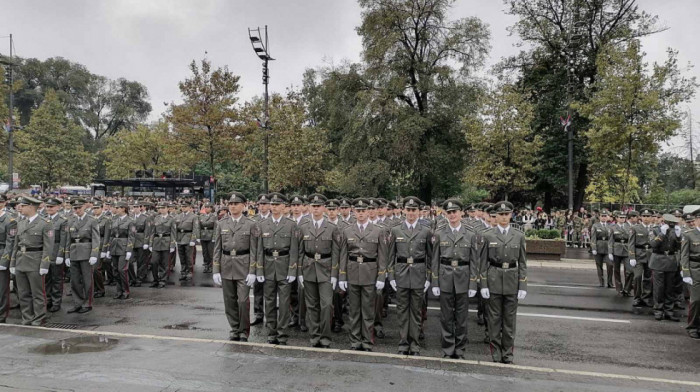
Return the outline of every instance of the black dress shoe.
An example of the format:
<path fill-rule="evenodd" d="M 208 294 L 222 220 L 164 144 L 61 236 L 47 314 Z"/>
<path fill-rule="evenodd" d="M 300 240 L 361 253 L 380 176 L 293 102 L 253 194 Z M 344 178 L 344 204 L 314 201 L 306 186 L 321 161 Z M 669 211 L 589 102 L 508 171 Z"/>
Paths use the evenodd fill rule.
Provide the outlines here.
<path fill-rule="evenodd" d="M 74 313 L 78 312 L 81 308 L 80 306 L 77 306 L 73 307 L 67 310 L 67 313 Z"/>
<path fill-rule="evenodd" d="M 141 287 L 142 285 L 142 283 L 140 282 L 135 282 L 131 284 L 131 287 Z"/>
<path fill-rule="evenodd" d="M 308 327 L 305 325 L 301 325 L 300 327 L 300 331 L 306 333 L 304 332 L 308 332 Z"/>
<path fill-rule="evenodd" d="M 400 350 L 396 353 L 399 355 L 409 355 L 409 352 L 408 351 L 404 351 Z"/>
<path fill-rule="evenodd" d="M 155 282 L 150 285 L 148 286 L 151 288 L 158 288 L 159 284 L 158 282 Z"/>
<path fill-rule="evenodd" d="M 479 326 L 483 326 L 485 323 L 483 315 L 478 315 L 477 318 L 477 323 Z"/>
<path fill-rule="evenodd" d="M 125 300 L 130 298 L 130 293 L 124 293 L 121 295 L 121 299 Z"/>
<path fill-rule="evenodd" d="M 281 342 L 281 340 L 278 344 L 280 345 L 287 346 L 287 342 L 285 341 L 286 342 Z"/>
<path fill-rule="evenodd" d="M 317 348 L 321 348 L 322 346 L 323 345 L 319 342 L 316 343 L 311 345 L 313 346 L 311 347 Z"/>
<path fill-rule="evenodd" d="M 234 336 L 230 336 L 229 339 L 231 341 L 240 341 L 240 338 L 238 336 L 232 335 Z"/>
<path fill-rule="evenodd" d="M 242 337 L 238 340 L 241 342 L 246 342 L 249 340 L 245 337 Z"/>
<path fill-rule="evenodd" d="M 700 340 L 700 333 L 696 330 L 690 330 L 692 331 L 688 331 L 688 335 L 691 339 Z"/>
<path fill-rule="evenodd" d="M 385 338 L 385 334 L 383 330 L 380 330 L 376 331 L 376 337 L 380 339 L 381 339 Z"/>
<path fill-rule="evenodd" d="M 179 281 L 183 281 L 187 280 L 187 275 L 182 275 L 181 277 L 180 275 Z"/>
<path fill-rule="evenodd" d="M 425 335 L 423 331 L 421 331 L 419 335 L 419 340 L 423 340 L 425 339 Z"/>
<path fill-rule="evenodd" d="M 483 342 L 486 344 L 490 344 L 490 338 L 488 337 L 484 337 Z"/>
<path fill-rule="evenodd" d="M 665 315 L 664 318 L 671 321 L 678 322 L 680 321 L 680 318 L 675 316 L 676 315 L 670 314 L 672 315 Z"/>
<path fill-rule="evenodd" d="M 167 285 L 163 282 L 159 282 L 157 288 L 162 289 L 160 288 L 165 288 L 166 286 Z"/>
<path fill-rule="evenodd" d="M 659 321 L 663 320 L 664 316 L 661 314 L 655 314 L 655 320 Z"/>
<path fill-rule="evenodd" d="M 92 309 L 92 307 L 90 306 L 86 307 L 81 307 L 78 311 L 78 313 L 86 313 L 91 311 Z"/>
<path fill-rule="evenodd" d="M 513 361 L 509 359 L 505 359 L 501 362 L 504 364 L 512 364 L 513 362 Z"/>
<path fill-rule="evenodd" d="M 254 326 L 260 324 L 264 323 L 263 322 L 263 318 L 257 318 L 249 325 Z"/>
<path fill-rule="evenodd" d="M 420 353 L 418 352 L 410 352 L 409 355 L 414 356 L 420 356 Z"/>
<path fill-rule="evenodd" d="M 61 308 L 61 307 L 57 305 L 54 305 L 50 307 L 49 306 L 48 311 L 54 313 L 60 310 Z"/>
<path fill-rule="evenodd" d="M 112 299 L 121 299 L 122 297 L 122 293 L 118 293 L 112 297 L 114 298 Z"/>
<path fill-rule="evenodd" d="M 272 340 L 268 340 L 267 343 L 270 344 L 276 345 L 280 343 L 277 339 L 270 339 Z"/>
<path fill-rule="evenodd" d="M 332 328 L 332 332 L 337 333 L 343 332 L 342 331 L 342 325 L 338 324 L 334 324 Z"/>
<path fill-rule="evenodd" d="M 610 284 L 609 285 L 608 283 L 607 288 L 614 288 L 614 286 Z"/>
<path fill-rule="evenodd" d="M 101 298 L 105 296 L 105 293 L 103 292 L 97 292 L 99 293 L 95 293 L 94 298 Z"/>

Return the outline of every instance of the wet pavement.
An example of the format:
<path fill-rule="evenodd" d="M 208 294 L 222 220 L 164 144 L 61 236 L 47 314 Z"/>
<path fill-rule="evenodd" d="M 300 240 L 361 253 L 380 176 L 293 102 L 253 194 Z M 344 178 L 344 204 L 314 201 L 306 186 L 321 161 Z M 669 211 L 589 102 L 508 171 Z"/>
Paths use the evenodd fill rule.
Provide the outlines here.
<path fill-rule="evenodd" d="M 517 328 L 515 359 L 516 368 L 490 367 L 488 346 L 483 343 L 484 331 L 476 322 L 475 305 L 470 313 L 466 362 L 441 360 L 438 302 L 430 299 L 421 359 L 397 356 L 398 330 L 395 308 L 391 306 L 385 324 L 386 338 L 377 340 L 374 355 L 362 355 L 346 351 L 349 346 L 347 333 L 333 334 L 332 350 L 309 350 L 308 335 L 292 328 L 288 347 L 267 346 L 264 326 L 251 326 L 250 345 L 226 343 L 228 332 L 220 289 L 212 287 L 211 274 L 203 274 L 199 263 L 194 281 L 181 284 L 175 281 L 164 289 L 134 288 L 129 301 L 110 299 L 115 287 L 108 287 L 107 297 L 96 300 L 93 312 L 85 314 L 65 314 L 72 298 L 64 297 L 63 310 L 51 315 L 48 327 L 84 330 L 88 333 L 15 327 L 7 325 L 0 327 L 0 361 L 11 366 L 0 366 L 0 388 L 96 390 L 343 390 L 450 390 L 475 388 L 481 390 L 699 390 L 700 341 L 693 341 L 686 336 L 683 322 L 655 321 L 647 309 L 639 315 L 632 312 L 631 299 L 618 296 L 613 289 L 598 288 L 595 270 L 529 269 L 529 296 L 520 304 Z M 7 323 L 18 324 L 19 312 L 13 309 Z M 698 385 L 673 385 L 668 380 L 691 381 Z M 662 381 L 640 381 L 634 377 L 656 378 Z"/>

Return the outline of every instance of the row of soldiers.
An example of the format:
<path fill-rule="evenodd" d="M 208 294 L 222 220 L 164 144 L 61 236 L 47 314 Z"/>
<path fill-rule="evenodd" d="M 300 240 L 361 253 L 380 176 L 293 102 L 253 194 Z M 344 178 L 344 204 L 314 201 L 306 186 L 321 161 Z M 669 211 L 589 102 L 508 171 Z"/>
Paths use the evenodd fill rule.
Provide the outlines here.
<path fill-rule="evenodd" d="M 599 221 L 591 227 L 591 248 L 595 258 L 600 286 L 615 287 L 619 294 L 626 297 L 633 296 L 633 307 L 637 308 L 648 307 L 652 308 L 656 320 L 681 321 L 674 311 L 685 308 L 685 290 L 690 291 L 687 332 L 692 339 L 700 339 L 700 308 L 698 304 L 700 297 L 700 217 L 700 209 L 683 214 L 682 209 L 673 209 L 664 213 L 648 209 L 627 212 L 615 211 L 611 214 L 609 210 L 603 209 L 600 213 Z M 604 264 L 607 271 L 607 283 L 604 277 Z M 621 275 L 621 266 L 624 266 L 624 275 Z"/>
<path fill-rule="evenodd" d="M 336 294 L 344 293 L 348 300 L 350 349 L 371 351 L 375 343 L 375 329 L 383 295 L 389 288 L 394 291 L 400 329 L 398 352 L 405 355 L 420 355 L 420 339 L 426 295 L 431 286 L 433 295 L 440 297 L 442 348 L 445 357 L 463 358 L 467 340 L 467 321 L 469 298 L 476 297 L 478 289 L 485 303 L 492 358 L 496 362 L 512 363 L 517 303 L 526 296 L 527 280 L 524 234 L 510 225 L 513 206 L 505 201 L 490 207 L 488 215 L 495 227 L 481 219 L 464 218 L 462 202 L 450 198 L 443 206 L 446 215 L 434 221 L 419 218 L 424 203 L 415 197 L 405 197 L 401 203 L 402 215 L 385 216 L 381 223 L 376 217 L 376 210 L 390 206 L 377 199 L 329 200 L 319 193 L 308 196 L 309 216 L 296 214 L 294 206 L 305 204 L 300 196 L 289 200 L 279 192 L 261 196 L 257 202 L 262 214 L 254 220 L 242 214 L 247 200 L 243 194 L 234 191 L 228 204 L 229 216 L 217 222 L 214 234 L 214 283 L 222 286 L 227 319 L 231 329 L 229 339 L 236 341 L 247 341 L 249 334 L 249 290 L 257 284 L 263 284 L 264 309 L 268 343 L 286 345 L 293 306 L 291 299 L 295 283 L 305 303 L 305 319 L 312 347 L 330 347 Z M 350 208 L 351 203 L 353 214 L 339 216 L 335 211 Z M 293 215 L 284 217 L 284 205 L 291 203 Z M 477 211 L 472 207 L 470 215 L 475 216 Z"/>

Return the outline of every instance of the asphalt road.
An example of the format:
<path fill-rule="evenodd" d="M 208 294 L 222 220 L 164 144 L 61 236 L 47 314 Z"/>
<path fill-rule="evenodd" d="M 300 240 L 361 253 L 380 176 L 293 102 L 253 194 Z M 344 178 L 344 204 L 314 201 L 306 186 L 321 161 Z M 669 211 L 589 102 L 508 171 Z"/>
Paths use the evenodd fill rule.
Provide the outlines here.
<path fill-rule="evenodd" d="M 346 333 L 334 334 L 332 350 L 310 349 L 307 335 L 293 329 L 288 347 L 267 346 L 264 326 L 252 326 L 250 344 L 225 342 L 228 332 L 220 289 L 212 287 L 211 275 L 202 274 L 198 263 L 195 282 L 184 285 L 175 283 L 164 289 L 133 288 L 131 300 L 121 301 L 110 299 L 114 288 L 110 287 L 106 298 L 96 300 L 94 311 L 83 315 L 65 313 L 71 297 L 64 297 L 64 310 L 52 315 L 48 329 L 17 327 L 19 312 L 13 309 L 7 325 L 0 327 L 0 364 L 0 390 L 212 390 L 380 390 L 384 391 L 477 389 L 489 391 L 628 390 L 700 390 L 700 342 L 687 338 L 683 322 L 655 321 L 649 313 L 633 314 L 630 299 L 617 296 L 614 290 L 598 288 L 595 270 L 540 268 L 530 268 L 528 297 L 520 303 L 514 366 L 491 364 L 482 328 L 476 324 L 476 313 L 470 313 L 467 361 L 441 360 L 438 301 L 430 300 L 422 358 L 395 356 L 398 342 L 395 308 L 391 307 L 385 324 L 386 338 L 377 340 L 374 353 L 348 352 L 349 342 Z M 52 328 L 72 328 L 68 332 Z"/>

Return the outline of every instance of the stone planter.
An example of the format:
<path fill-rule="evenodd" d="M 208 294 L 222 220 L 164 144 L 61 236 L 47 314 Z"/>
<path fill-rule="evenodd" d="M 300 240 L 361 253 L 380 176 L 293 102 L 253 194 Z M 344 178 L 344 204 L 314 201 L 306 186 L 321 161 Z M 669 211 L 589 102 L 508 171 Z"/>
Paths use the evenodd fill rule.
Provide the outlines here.
<path fill-rule="evenodd" d="M 529 259 L 542 260 L 560 260 L 565 253 L 565 241 L 561 240 L 541 239 L 526 239 L 526 251 Z"/>

